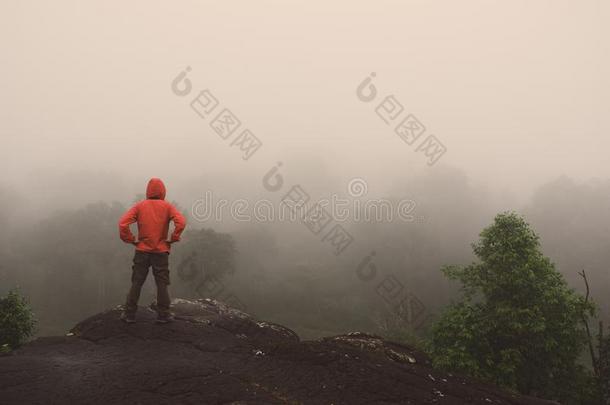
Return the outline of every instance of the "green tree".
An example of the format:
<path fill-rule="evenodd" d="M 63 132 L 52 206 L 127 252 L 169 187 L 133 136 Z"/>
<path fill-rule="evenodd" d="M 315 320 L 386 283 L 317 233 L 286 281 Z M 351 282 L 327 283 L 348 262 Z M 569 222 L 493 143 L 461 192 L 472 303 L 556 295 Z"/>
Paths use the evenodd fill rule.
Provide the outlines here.
<path fill-rule="evenodd" d="M 0 298 L 0 352 L 16 348 L 27 340 L 34 333 L 35 321 L 32 311 L 26 299 L 20 296 L 17 291 L 11 289 L 5 297 Z"/>
<path fill-rule="evenodd" d="M 583 328 L 582 317 L 592 315 L 594 307 L 581 296 L 568 287 L 561 274 L 556 271 L 552 262 L 541 253 L 539 238 L 523 218 L 513 213 L 504 213 L 496 216 L 494 223 L 482 231 L 479 242 L 472 245 L 475 254 L 480 261 L 464 267 L 448 266 L 442 269 L 446 276 L 462 284 L 462 299 L 448 308 L 433 328 L 430 350 L 435 366 L 468 374 L 525 393 L 571 402 L 586 374 L 577 360 L 587 340 Z"/>

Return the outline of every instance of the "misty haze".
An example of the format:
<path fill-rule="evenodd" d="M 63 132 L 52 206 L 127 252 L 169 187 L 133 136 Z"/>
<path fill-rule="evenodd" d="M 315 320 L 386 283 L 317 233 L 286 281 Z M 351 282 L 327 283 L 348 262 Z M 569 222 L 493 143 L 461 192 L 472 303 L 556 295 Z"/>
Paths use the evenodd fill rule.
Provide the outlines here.
<path fill-rule="evenodd" d="M 0 404 L 50 403 L 373 404 L 606 404 L 610 403 L 610 84 L 610 3 L 603 1 L 390 1 L 92 2 L 61 1 L 49 2 L 4 2 L 0 7 L 0 226 Z"/>

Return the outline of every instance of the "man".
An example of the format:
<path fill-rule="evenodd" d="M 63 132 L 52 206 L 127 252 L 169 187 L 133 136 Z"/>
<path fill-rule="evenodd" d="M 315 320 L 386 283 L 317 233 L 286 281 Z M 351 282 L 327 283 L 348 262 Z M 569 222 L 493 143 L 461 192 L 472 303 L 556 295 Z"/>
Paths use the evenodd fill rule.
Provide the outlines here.
<path fill-rule="evenodd" d="M 133 259 L 132 274 L 132 283 L 121 319 L 128 323 L 134 323 L 141 289 L 146 279 L 151 265 L 157 289 L 157 309 L 158 315 L 157 322 L 166 323 L 172 320 L 170 312 L 170 301 L 168 287 L 170 283 L 168 261 L 171 244 L 180 240 L 180 236 L 186 225 L 185 217 L 170 203 L 165 201 L 166 190 L 162 180 L 153 177 L 148 183 L 146 193 L 146 199 L 137 203 L 122 216 L 119 221 L 119 228 L 120 238 L 125 242 L 135 245 L 135 255 Z M 137 222 L 138 230 L 138 240 L 136 240 L 130 229 L 130 224 Z M 174 222 L 174 230 L 169 241 L 167 238 L 170 220 Z"/>

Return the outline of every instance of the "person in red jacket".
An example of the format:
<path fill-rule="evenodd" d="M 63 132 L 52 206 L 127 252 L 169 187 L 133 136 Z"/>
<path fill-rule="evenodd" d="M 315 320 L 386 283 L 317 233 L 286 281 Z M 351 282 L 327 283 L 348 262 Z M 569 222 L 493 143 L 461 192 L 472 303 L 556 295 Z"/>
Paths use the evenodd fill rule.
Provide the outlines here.
<path fill-rule="evenodd" d="M 157 322 L 166 323 L 171 320 L 168 286 L 170 284 L 168 259 L 171 244 L 180 240 L 180 236 L 186 225 L 185 217 L 170 203 L 165 200 L 166 190 L 162 180 L 153 177 L 148 183 L 146 193 L 146 199 L 137 203 L 126 212 L 119 220 L 119 228 L 120 238 L 125 242 L 135 245 L 135 252 L 132 269 L 132 284 L 127 297 L 124 311 L 121 317 L 127 323 L 134 323 L 141 289 L 147 277 L 149 269 L 151 266 L 157 289 L 157 307 L 158 317 Z M 135 238 L 130 229 L 130 224 L 137 222 L 138 231 L 138 239 Z M 170 221 L 174 222 L 174 230 L 169 240 L 167 239 Z"/>

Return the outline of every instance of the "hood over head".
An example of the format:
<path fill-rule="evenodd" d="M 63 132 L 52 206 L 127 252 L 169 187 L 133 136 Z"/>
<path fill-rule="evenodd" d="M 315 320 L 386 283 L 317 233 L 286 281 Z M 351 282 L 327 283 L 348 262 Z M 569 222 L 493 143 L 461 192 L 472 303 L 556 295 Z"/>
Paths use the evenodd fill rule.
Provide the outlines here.
<path fill-rule="evenodd" d="M 166 189 L 164 184 L 161 179 L 157 178 L 151 178 L 148 183 L 146 191 L 146 199 L 157 199 L 164 200 L 166 193 Z"/>

